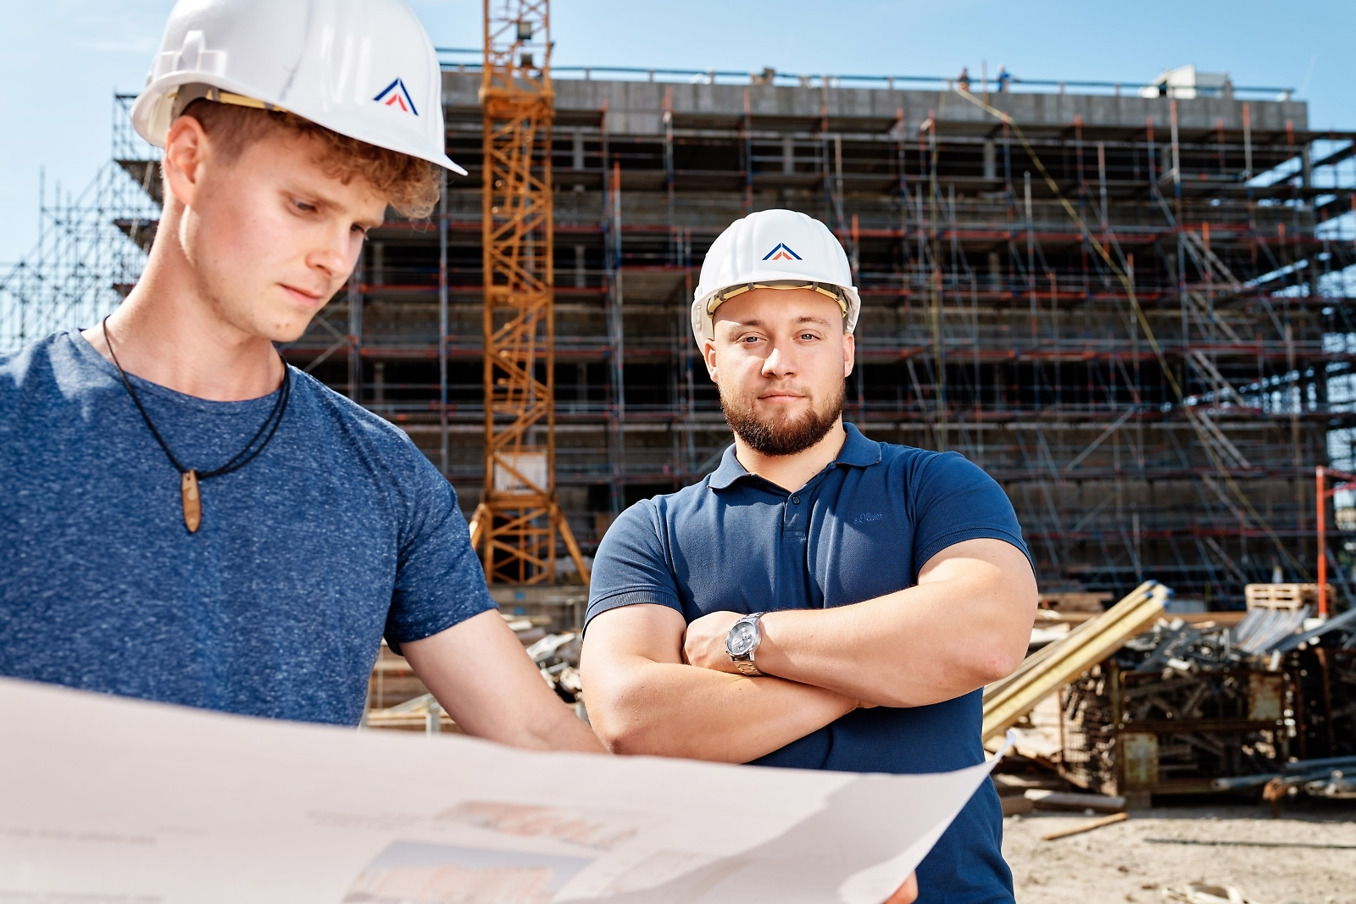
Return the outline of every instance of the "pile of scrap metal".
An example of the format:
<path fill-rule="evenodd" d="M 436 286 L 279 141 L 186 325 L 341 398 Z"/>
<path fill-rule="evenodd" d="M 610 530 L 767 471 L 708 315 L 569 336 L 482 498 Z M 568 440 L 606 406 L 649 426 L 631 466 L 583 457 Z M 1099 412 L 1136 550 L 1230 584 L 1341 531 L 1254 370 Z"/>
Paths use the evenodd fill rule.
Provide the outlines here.
<path fill-rule="evenodd" d="M 1149 631 L 1130 639 L 1104 662 L 1075 679 L 1063 691 L 1061 774 L 1080 785 L 1124 794 L 1181 793 L 1260 787 L 1275 778 L 1274 794 L 1312 788 L 1331 795 L 1345 794 L 1351 783 L 1328 772 L 1316 777 L 1302 766 L 1292 771 L 1293 757 L 1356 755 L 1352 748 L 1356 718 L 1356 609 L 1313 626 L 1307 609 L 1258 609 L 1231 628 L 1210 622 L 1158 621 Z M 1336 768 L 1352 766 L 1344 759 Z"/>
<path fill-rule="evenodd" d="M 582 634 L 574 632 L 547 635 L 528 646 L 525 650 L 538 667 L 543 677 L 561 699 L 573 706 L 581 718 L 585 717 L 579 669 Z"/>
<path fill-rule="evenodd" d="M 1012 676 L 985 689 L 983 734 L 990 749 L 996 749 L 1005 730 L 1019 723 L 1026 728 L 1017 752 L 1052 766 L 1067 780 L 1081 788 L 1142 799 L 1154 793 L 1194 793 L 1213 790 L 1213 779 L 1280 775 L 1288 787 L 1307 787 L 1284 771 L 1293 758 L 1356 756 L 1356 610 L 1314 625 L 1307 609 L 1257 608 L 1242 618 L 1198 616 L 1189 620 L 1162 617 L 1170 590 L 1151 580 L 1110 608 L 1032 653 Z M 1058 733 L 1057 745 L 1043 744 L 1042 719 Z M 1041 703 L 1059 694 L 1058 706 L 1047 716 Z M 1336 794 L 1347 786 L 1326 775 Z"/>
<path fill-rule="evenodd" d="M 1274 771 L 1290 754 L 1294 704 L 1293 683 L 1288 673 L 1236 659 L 1236 649 L 1202 642 L 1198 632 L 1162 624 L 1069 684 L 1062 693 L 1060 773 L 1078 785 L 1126 795 L 1207 792 L 1213 778 Z"/>
<path fill-rule="evenodd" d="M 1279 772 L 1213 780 L 1213 789 L 1223 791 L 1236 791 L 1262 787 L 1264 798 L 1272 805 L 1273 815 L 1279 816 L 1279 803 L 1283 798 L 1300 793 L 1339 799 L 1356 799 L 1356 756 L 1289 761 Z"/>
<path fill-rule="evenodd" d="M 1295 609 L 1254 609 L 1233 628 L 1209 623 L 1189 624 L 1180 619 L 1158 622 L 1151 631 L 1130 640 L 1113 657 L 1123 670 L 1139 672 L 1190 673 L 1205 669 L 1234 668 L 1244 666 L 1278 668 L 1281 656 L 1307 645 L 1322 645 L 1340 649 L 1356 649 L 1356 608 L 1306 630 L 1302 628 L 1311 615 L 1309 607 Z"/>

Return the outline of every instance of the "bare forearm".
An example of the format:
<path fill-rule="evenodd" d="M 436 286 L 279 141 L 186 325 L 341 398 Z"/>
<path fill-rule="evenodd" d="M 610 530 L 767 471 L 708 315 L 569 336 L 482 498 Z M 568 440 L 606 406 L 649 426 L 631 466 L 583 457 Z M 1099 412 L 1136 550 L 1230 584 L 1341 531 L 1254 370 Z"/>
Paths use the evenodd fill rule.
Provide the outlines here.
<path fill-rule="evenodd" d="M 563 704 L 548 690 L 549 699 L 541 708 L 539 718 L 526 724 L 519 723 L 513 736 L 495 739 L 523 749 L 569 751 L 593 753 L 606 753 L 605 749 L 591 728 L 574 714 L 573 710 Z"/>
<path fill-rule="evenodd" d="M 583 678 L 587 704 L 596 733 L 613 753 L 662 755 L 741 764 L 772 752 L 831 723 L 857 706 L 856 701 L 829 690 L 771 677 L 749 678 L 691 666 L 638 659 L 606 666 L 608 674 L 590 673 L 586 660 Z"/>
<path fill-rule="evenodd" d="M 1010 666 L 995 659 L 990 651 L 998 644 L 964 622 L 932 625 L 925 614 L 900 610 L 900 604 L 887 597 L 827 611 L 797 610 L 771 613 L 763 618 L 763 640 L 756 657 L 762 671 L 797 682 L 811 684 L 876 705 L 901 707 L 925 705 L 951 699 L 979 688 L 1003 675 Z"/>
<path fill-rule="evenodd" d="M 431 637 L 405 644 L 405 655 L 417 675 L 462 728 L 471 735 L 527 749 L 603 752 L 603 747 L 593 733 L 549 687 L 497 612 L 485 612 Z"/>
<path fill-rule="evenodd" d="M 768 674 L 825 688 L 868 703 L 889 706 L 920 706 L 958 697 L 1011 673 L 1026 653 L 1037 593 L 1026 559 L 1014 547 L 986 545 L 966 547 L 973 555 L 967 558 L 942 561 L 913 587 L 857 604 L 821 610 L 789 610 L 769 613 L 762 618 L 763 641 L 756 654 L 759 667 Z"/>

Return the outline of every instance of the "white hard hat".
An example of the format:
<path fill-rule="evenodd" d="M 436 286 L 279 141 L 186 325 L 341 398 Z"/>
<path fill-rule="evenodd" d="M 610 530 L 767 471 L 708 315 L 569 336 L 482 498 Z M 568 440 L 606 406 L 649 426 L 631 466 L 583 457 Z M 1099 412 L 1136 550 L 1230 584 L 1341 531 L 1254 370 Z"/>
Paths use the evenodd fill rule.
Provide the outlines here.
<path fill-rule="evenodd" d="M 131 115 L 135 130 L 152 145 L 163 147 L 168 127 L 188 98 L 205 96 L 251 106 L 285 110 L 334 132 L 377 146 L 435 163 L 463 175 L 467 172 L 446 156 L 440 69 L 436 53 L 419 19 L 401 0 L 181 0 L 172 9 L 158 52 Z"/>
<path fill-rule="evenodd" d="M 691 310 L 691 325 L 698 345 L 715 337 L 711 314 L 724 300 L 753 288 L 810 288 L 836 299 L 843 311 L 845 333 L 854 331 L 860 312 L 860 297 L 853 283 L 850 266 L 842 245 L 822 222 L 802 213 L 781 208 L 752 213 L 730 225 L 711 245 L 702 267 Z"/>

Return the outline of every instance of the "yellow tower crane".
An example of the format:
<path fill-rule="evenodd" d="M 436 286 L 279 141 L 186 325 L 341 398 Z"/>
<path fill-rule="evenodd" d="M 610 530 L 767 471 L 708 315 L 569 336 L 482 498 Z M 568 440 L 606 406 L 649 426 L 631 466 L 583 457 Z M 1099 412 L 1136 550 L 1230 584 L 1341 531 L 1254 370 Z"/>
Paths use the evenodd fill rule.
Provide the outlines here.
<path fill-rule="evenodd" d="M 550 65 L 549 0 L 484 0 L 484 65 L 481 92 L 484 120 L 483 262 L 484 280 L 485 489 L 471 522 L 471 535 L 490 583 L 537 584 L 555 582 L 557 537 L 562 540 L 586 584 L 589 576 L 579 549 L 560 508 L 556 495 L 554 426 L 553 207 L 550 153 L 554 112 Z"/>

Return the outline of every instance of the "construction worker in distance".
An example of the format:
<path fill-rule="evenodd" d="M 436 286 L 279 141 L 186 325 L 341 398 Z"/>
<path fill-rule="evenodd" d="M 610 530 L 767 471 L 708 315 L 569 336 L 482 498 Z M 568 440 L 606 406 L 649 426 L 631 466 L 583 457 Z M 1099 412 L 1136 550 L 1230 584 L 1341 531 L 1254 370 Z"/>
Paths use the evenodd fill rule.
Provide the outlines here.
<path fill-rule="evenodd" d="M 737 221 L 716 238 L 705 259 L 690 315 L 694 334 L 735 438 L 716 470 L 695 485 L 631 505 L 608 529 L 594 560 L 581 663 L 584 694 L 594 729 L 612 751 L 775 766 L 885 773 L 948 772 L 983 762 L 981 687 L 1012 672 L 1026 654 L 1037 601 L 1034 571 L 1011 503 L 996 482 L 962 456 L 872 441 L 841 419 L 846 377 L 853 371 L 860 301 L 842 245 L 821 222 L 790 210 L 766 210 Z M 992 784 L 985 782 L 917 869 L 918 900 L 965 904 L 1013 901 L 1011 874 L 1001 855 L 1002 812 Z"/>
<path fill-rule="evenodd" d="M 284 362 L 273 344 L 296 340 L 349 276 L 368 232 L 382 223 L 388 206 L 409 217 L 427 217 L 439 193 L 440 167 L 464 174 L 444 153 L 440 67 L 424 28 L 402 0 L 342 0 L 324 5 L 263 0 L 183 0 L 174 9 L 131 119 L 139 134 L 163 150 L 164 207 L 144 274 L 121 306 L 101 324 L 46 337 L 0 363 L 0 675 L 264 717 L 357 725 L 383 633 L 466 732 L 516 746 L 602 751 L 592 732 L 549 690 L 491 600 L 453 489 L 403 432 Z"/>

